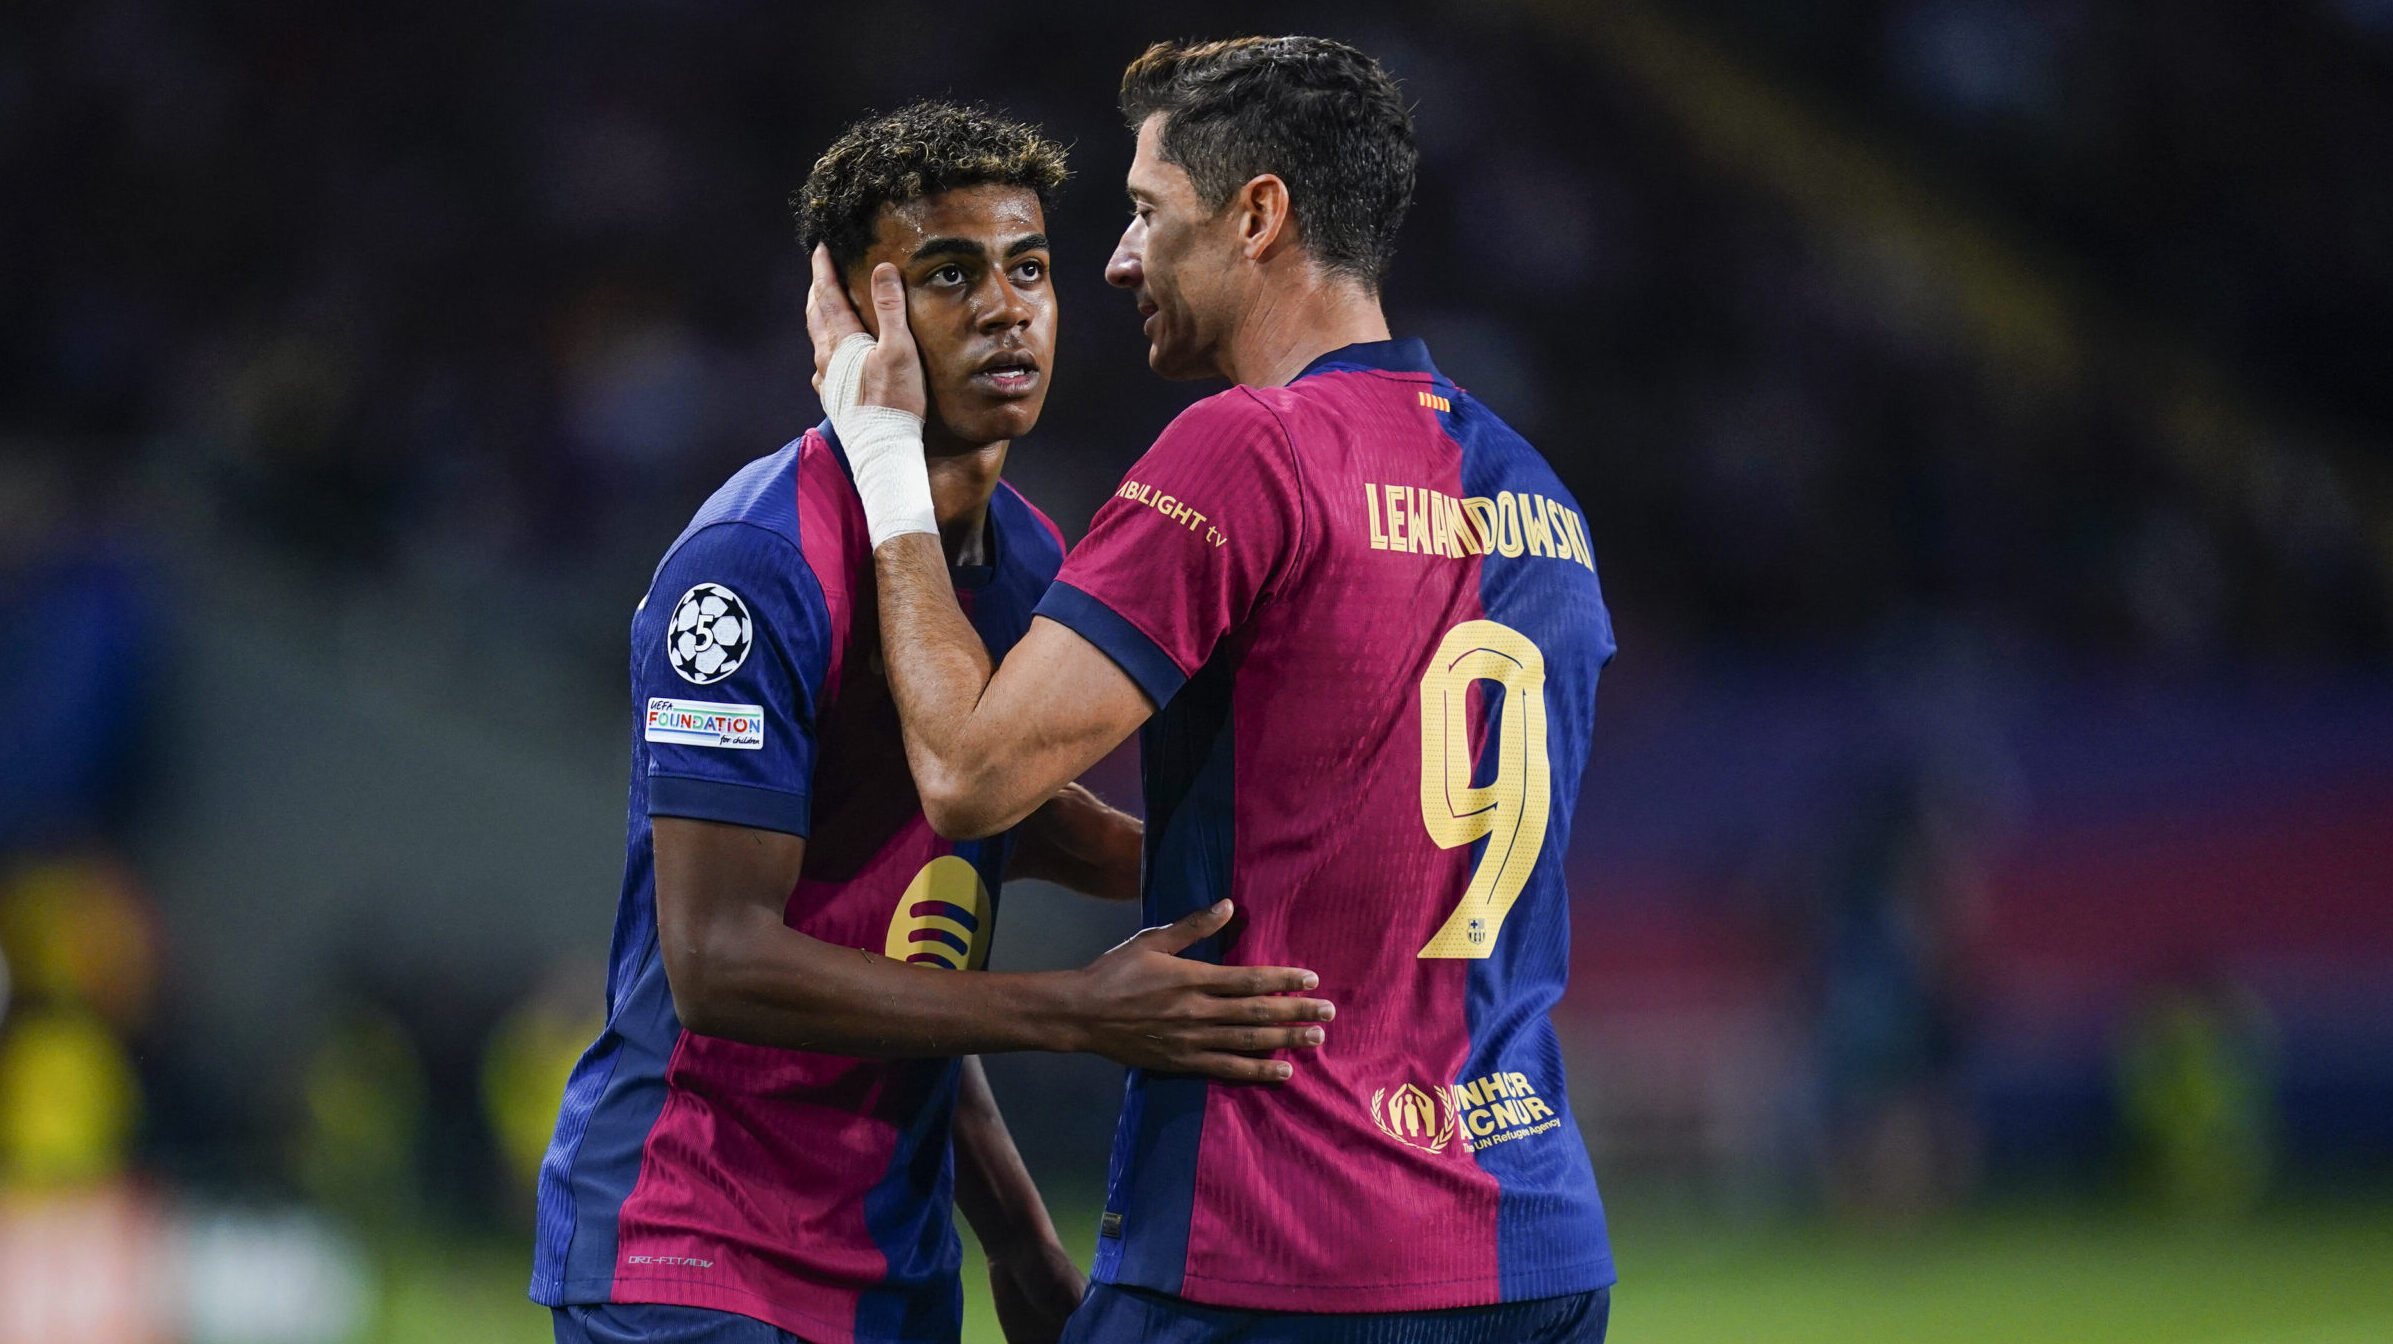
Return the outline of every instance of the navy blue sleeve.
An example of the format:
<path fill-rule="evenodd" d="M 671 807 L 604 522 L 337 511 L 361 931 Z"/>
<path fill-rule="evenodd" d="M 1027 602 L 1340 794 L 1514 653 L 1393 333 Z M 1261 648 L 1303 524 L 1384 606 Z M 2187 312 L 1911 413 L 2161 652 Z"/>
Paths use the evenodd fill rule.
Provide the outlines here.
<path fill-rule="evenodd" d="M 702 529 L 685 540 L 660 568 L 634 627 L 634 693 L 648 765 L 648 814 L 724 822 L 804 836 L 808 833 L 818 705 L 833 639 L 823 598 L 794 541 L 764 527 L 728 521 Z"/>
<path fill-rule="evenodd" d="M 1036 614 L 1061 623 L 1087 639 L 1119 665 L 1159 709 L 1170 702 L 1188 678 L 1155 641 L 1105 603 L 1064 580 L 1053 581 L 1036 607 Z"/>

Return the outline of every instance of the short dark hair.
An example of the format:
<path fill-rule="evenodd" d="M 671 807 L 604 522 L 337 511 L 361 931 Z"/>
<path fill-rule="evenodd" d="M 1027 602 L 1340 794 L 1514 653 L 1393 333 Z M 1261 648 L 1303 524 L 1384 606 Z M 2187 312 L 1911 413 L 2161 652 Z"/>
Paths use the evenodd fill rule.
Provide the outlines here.
<path fill-rule="evenodd" d="M 1036 193 L 1044 209 L 1068 175 L 1065 149 L 1028 124 L 1011 120 L 987 109 L 936 101 L 919 101 L 889 113 L 865 117 L 848 127 L 815 163 L 804 183 L 790 198 L 801 246 L 810 252 L 817 243 L 827 244 L 833 262 L 844 271 L 871 248 L 881 208 L 965 187 L 992 184 L 1025 188 Z"/>
<path fill-rule="evenodd" d="M 1312 36 L 1154 43 L 1126 68 L 1121 87 L 1121 109 L 1134 132 L 1153 114 L 1163 114 L 1161 156 L 1186 171 L 1201 201 L 1217 211 L 1235 189 L 1259 174 L 1274 173 L 1287 184 L 1302 244 L 1326 267 L 1379 290 L 1394 255 L 1394 241 L 1413 196 L 1418 158 L 1410 117 L 1395 80 L 1373 59 L 1345 44 Z"/>

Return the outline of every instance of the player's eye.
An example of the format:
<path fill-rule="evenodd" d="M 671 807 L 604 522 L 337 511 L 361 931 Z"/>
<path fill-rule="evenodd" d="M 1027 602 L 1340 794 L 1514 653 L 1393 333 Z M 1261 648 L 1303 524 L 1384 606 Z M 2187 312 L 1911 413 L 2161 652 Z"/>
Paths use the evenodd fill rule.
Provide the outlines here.
<path fill-rule="evenodd" d="M 1047 268 L 1042 260 L 1033 258 L 1022 261 L 1016 266 L 1016 274 L 1023 283 L 1035 283 L 1045 276 Z"/>
<path fill-rule="evenodd" d="M 961 268 L 953 263 L 937 268 L 928 278 L 929 283 L 940 285 L 961 285 L 965 278 Z"/>

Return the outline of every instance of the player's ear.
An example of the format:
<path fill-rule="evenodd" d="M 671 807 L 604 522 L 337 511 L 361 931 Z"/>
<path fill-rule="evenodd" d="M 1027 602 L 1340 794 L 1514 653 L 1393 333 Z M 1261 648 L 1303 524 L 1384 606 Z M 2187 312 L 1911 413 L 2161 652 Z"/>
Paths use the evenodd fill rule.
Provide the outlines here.
<path fill-rule="evenodd" d="M 1250 260 L 1265 260 L 1295 237 L 1291 202 L 1285 182 L 1275 174 L 1266 173 L 1249 180 L 1236 193 L 1231 204 L 1240 233 L 1241 252 Z"/>

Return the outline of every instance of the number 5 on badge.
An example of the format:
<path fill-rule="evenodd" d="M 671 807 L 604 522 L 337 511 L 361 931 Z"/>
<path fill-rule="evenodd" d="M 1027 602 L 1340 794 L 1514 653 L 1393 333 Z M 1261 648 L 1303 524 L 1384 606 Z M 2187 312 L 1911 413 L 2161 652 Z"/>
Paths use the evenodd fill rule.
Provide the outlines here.
<path fill-rule="evenodd" d="M 1545 841 L 1550 803 L 1543 654 L 1525 634 L 1495 621 L 1475 620 L 1454 627 L 1443 639 L 1420 683 L 1422 723 L 1421 815 L 1431 839 L 1442 848 L 1455 848 L 1486 837 L 1489 842 L 1458 905 L 1418 954 L 1419 958 L 1487 958 L 1508 912 L 1526 885 Z M 1475 786 L 1476 762 L 1472 749 L 1468 705 L 1470 684 L 1484 679 L 1504 687 L 1492 782 Z"/>

